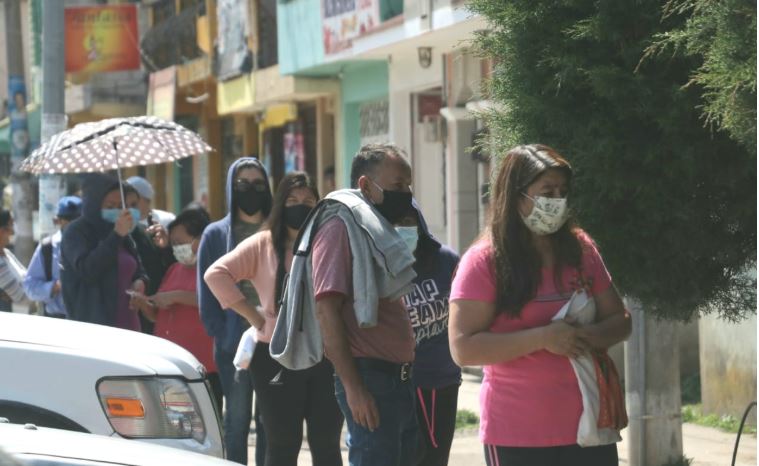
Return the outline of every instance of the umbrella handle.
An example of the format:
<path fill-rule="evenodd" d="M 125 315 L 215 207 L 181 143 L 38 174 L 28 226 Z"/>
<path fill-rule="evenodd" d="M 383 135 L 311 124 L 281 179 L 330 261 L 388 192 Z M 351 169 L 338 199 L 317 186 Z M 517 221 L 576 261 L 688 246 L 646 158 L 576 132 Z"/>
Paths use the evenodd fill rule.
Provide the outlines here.
<path fill-rule="evenodd" d="M 119 184 L 120 193 L 121 199 L 122 209 L 126 209 L 125 197 L 124 190 L 124 182 L 123 184 L 121 169 L 118 154 L 117 146 L 117 142 L 115 137 L 112 143 L 116 160 L 116 167 Z"/>

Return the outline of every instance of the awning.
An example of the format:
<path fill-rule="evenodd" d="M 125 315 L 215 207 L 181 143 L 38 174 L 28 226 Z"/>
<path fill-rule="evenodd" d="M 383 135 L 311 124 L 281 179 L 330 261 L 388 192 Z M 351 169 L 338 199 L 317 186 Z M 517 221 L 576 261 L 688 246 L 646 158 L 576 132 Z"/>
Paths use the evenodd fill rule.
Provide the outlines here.
<path fill-rule="evenodd" d="M 255 102 L 254 81 L 252 74 L 245 74 L 241 76 L 230 80 L 217 83 L 217 113 L 220 115 L 226 115 L 238 112 L 243 112 L 252 108 Z"/>
<path fill-rule="evenodd" d="M 278 65 L 254 71 L 236 78 L 217 83 L 217 111 L 219 115 L 226 115 L 236 113 L 248 113 L 268 111 L 271 107 L 284 102 L 294 102 L 315 99 L 322 96 L 335 95 L 339 94 L 340 90 L 339 81 L 332 79 L 323 79 L 307 78 L 288 75 L 281 76 Z"/>
<path fill-rule="evenodd" d="M 283 104 L 278 104 L 267 106 L 263 114 L 263 117 L 259 123 L 259 129 L 262 131 L 269 128 L 282 126 L 289 122 L 297 120 L 298 116 L 298 112 L 297 105 L 293 103 L 287 103 Z"/>
<path fill-rule="evenodd" d="M 41 110 L 39 104 L 33 103 L 27 106 L 27 122 L 30 141 L 30 152 L 35 149 L 40 145 L 41 117 Z M 10 119 L 7 117 L 0 121 L 0 154 L 10 154 L 11 150 L 10 141 Z"/>

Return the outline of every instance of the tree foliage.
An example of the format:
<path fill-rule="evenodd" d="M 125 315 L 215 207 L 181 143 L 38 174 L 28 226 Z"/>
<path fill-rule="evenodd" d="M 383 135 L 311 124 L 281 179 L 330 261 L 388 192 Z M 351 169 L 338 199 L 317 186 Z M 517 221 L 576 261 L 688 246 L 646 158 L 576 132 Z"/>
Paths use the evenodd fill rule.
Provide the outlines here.
<path fill-rule="evenodd" d="M 707 123 L 725 131 L 751 151 L 756 152 L 756 33 L 757 8 L 755 1 L 741 0 L 670 0 L 664 7 L 665 15 L 687 15 L 687 19 L 682 26 L 656 35 L 654 44 L 647 50 L 647 55 L 665 53 L 681 54 L 699 58 L 702 64 L 693 71 L 688 85 L 695 84 L 703 89 L 703 114 Z"/>
<path fill-rule="evenodd" d="M 710 89 L 699 83 L 688 84 L 704 63 L 703 57 L 693 53 L 651 54 L 642 59 L 647 51 L 669 31 L 685 29 L 691 11 L 664 13 L 661 2 L 644 0 L 472 0 L 471 8 L 488 19 L 491 27 L 477 36 L 476 48 L 496 63 L 487 92 L 505 110 L 488 114 L 491 131 L 500 152 L 514 144 L 538 142 L 551 145 L 568 158 L 576 170 L 571 202 L 581 223 L 596 240 L 621 292 L 638 297 L 648 310 L 664 318 L 686 320 L 698 312 L 718 311 L 724 318 L 737 319 L 756 308 L 755 256 L 756 252 L 756 154 L 722 130 L 705 127 L 700 108 Z"/>

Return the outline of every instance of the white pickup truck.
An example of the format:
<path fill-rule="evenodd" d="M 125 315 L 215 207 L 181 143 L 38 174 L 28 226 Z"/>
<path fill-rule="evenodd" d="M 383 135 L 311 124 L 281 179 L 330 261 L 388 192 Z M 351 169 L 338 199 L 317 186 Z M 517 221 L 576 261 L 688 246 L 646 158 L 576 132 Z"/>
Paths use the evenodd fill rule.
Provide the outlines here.
<path fill-rule="evenodd" d="M 12 422 L 127 438 L 169 446 L 223 458 L 224 454 L 220 424 L 209 386 L 205 380 L 205 369 L 191 353 L 169 341 L 141 333 L 96 325 L 51 318 L 0 312 L 0 417 L 8 418 Z"/>

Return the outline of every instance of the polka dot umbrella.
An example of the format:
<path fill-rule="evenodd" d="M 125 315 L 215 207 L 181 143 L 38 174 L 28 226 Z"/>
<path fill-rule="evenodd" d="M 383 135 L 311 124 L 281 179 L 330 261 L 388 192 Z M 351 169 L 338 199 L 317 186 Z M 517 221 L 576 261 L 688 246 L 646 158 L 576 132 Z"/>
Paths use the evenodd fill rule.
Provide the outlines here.
<path fill-rule="evenodd" d="M 27 157 L 20 166 L 20 170 L 36 174 L 52 174 L 102 172 L 116 170 L 121 181 L 121 168 L 164 163 L 211 151 L 211 147 L 202 140 L 200 136 L 176 123 L 151 116 L 104 119 L 100 121 L 80 124 L 70 129 L 57 134 Z"/>

